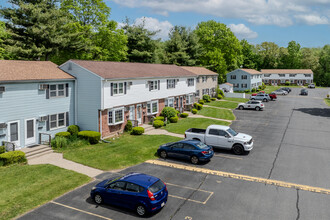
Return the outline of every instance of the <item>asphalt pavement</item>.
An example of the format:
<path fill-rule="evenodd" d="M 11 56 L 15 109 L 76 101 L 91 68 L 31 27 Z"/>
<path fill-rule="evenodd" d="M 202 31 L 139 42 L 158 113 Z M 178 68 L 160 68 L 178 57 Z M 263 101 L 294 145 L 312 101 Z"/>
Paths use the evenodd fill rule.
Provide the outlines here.
<path fill-rule="evenodd" d="M 162 210 L 146 218 L 151 219 L 186 219 L 190 220 L 217 219 L 277 219 L 330 219 L 330 108 L 322 101 L 330 89 L 309 89 L 309 96 L 299 96 L 300 89 L 294 88 L 288 96 L 278 96 L 278 100 L 265 103 L 265 111 L 241 110 L 234 110 L 237 120 L 230 126 L 237 131 L 252 135 L 254 140 L 254 149 L 247 155 L 237 156 L 228 151 L 218 150 L 210 162 L 192 166 L 188 161 L 181 161 L 173 159 L 151 161 L 128 168 L 120 172 L 124 174 L 130 172 L 141 172 L 159 177 L 168 184 L 169 195 L 168 202 Z M 108 205 L 97 206 L 89 196 L 92 186 L 104 179 L 118 174 L 109 172 L 99 175 L 96 180 L 62 196 L 20 217 L 19 219 L 110 219 L 116 220 L 139 219 L 132 211 Z"/>

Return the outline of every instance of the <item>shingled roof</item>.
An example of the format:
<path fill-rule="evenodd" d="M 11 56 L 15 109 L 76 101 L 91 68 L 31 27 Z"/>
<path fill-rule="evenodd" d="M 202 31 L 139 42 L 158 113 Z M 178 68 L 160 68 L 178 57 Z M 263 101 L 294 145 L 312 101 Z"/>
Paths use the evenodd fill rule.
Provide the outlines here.
<path fill-rule="evenodd" d="M 69 60 L 72 62 L 96 74 L 105 79 L 115 79 L 138 78 L 143 78 L 166 77 L 190 77 L 196 75 L 180 67 L 175 65 L 159 64 L 137 63 L 120 62 L 100 61 L 75 60 Z"/>
<path fill-rule="evenodd" d="M 249 69 L 241 68 L 240 70 L 244 71 L 251 74 L 262 74 L 262 73 L 258 71 L 253 69 Z"/>
<path fill-rule="evenodd" d="M 9 60 L 0 60 L 0 81 L 18 81 L 51 80 L 74 79 L 74 77 L 66 73 L 58 68 L 57 65 L 49 61 L 31 61 Z"/>
<path fill-rule="evenodd" d="M 313 71 L 310 69 L 263 69 L 260 71 L 264 74 L 313 74 Z"/>
<path fill-rule="evenodd" d="M 194 74 L 199 76 L 200 75 L 212 75 L 216 76 L 219 74 L 215 72 L 209 70 L 204 67 L 197 67 L 185 66 L 180 67 L 193 73 L 194 73 Z"/>

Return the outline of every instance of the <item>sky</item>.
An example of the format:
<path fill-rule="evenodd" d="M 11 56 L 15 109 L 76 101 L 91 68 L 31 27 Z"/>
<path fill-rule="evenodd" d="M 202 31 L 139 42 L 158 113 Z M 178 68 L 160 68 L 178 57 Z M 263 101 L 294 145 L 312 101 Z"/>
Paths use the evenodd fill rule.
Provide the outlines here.
<path fill-rule="evenodd" d="M 127 17 L 134 23 L 140 23 L 144 21 L 146 29 L 155 30 L 161 30 L 156 36 L 165 40 L 168 38 L 168 34 L 172 27 L 176 25 L 185 26 L 194 29 L 198 23 L 205 21 L 212 20 L 226 24 L 234 33 L 238 39 L 245 39 L 254 44 L 259 44 L 265 41 L 274 42 L 280 46 L 287 47 L 288 43 L 293 40 L 300 44 L 303 47 L 322 47 L 327 44 L 330 44 L 330 0 L 104 0 L 111 9 L 111 14 L 110 19 L 117 21 L 120 25 Z M 0 0 L 0 5 L 8 8 L 7 0 Z"/>

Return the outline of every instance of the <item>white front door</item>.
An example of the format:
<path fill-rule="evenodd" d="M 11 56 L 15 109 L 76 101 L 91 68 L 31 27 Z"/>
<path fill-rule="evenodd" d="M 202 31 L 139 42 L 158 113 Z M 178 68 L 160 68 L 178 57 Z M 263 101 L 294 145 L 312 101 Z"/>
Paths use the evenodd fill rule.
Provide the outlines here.
<path fill-rule="evenodd" d="M 139 124 L 142 124 L 142 108 L 141 104 L 138 104 L 137 107 L 137 120 Z"/>
<path fill-rule="evenodd" d="M 9 142 L 11 142 L 15 144 L 15 145 L 19 147 L 20 145 L 20 132 L 19 134 L 20 129 L 20 125 L 19 121 L 12 121 L 14 122 L 9 122 L 9 131 L 8 129 L 9 135 Z"/>
<path fill-rule="evenodd" d="M 31 145 L 36 144 L 36 134 L 35 134 L 36 129 L 35 125 L 36 127 L 35 119 L 26 119 L 25 122 L 25 145 Z"/>
<path fill-rule="evenodd" d="M 129 107 L 130 111 L 129 109 L 129 119 L 131 120 L 135 120 L 135 106 L 133 105 Z"/>

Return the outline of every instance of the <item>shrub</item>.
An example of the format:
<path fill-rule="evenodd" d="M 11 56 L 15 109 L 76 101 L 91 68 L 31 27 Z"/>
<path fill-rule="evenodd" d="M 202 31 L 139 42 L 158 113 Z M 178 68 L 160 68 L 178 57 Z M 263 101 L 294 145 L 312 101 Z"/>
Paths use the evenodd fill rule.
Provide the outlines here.
<path fill-rule="evenodd" d="M 68 138 L 72 135 L 71 134 L 70 132 L 59 132 L 55 134 L 55 137 L 63 137 Z"/>
<path fill-rule="evenodd" d="M 208 100 L 210 100 L 210 96 L 208 95 L 203 95 L 203 101 L 204 99 L 207 103 Z"/>
<path fill-rule="evenodd" d="M 181 112 L 176 110 L 176 115 L 178 116 L 180 113 Z"/>
<path fill-rule="evenodd" d="M 263 91 L 266 87 L 265 83 L 263 81 L 262 83 L 262 89 Z"/>
<path fill-rule="evenodd" d="M 153 119 L 155 120 L 159 120 L 164 121 L 166 119 L 162 116 L 158 116 Z"/>
<path fill-rule="evenodd" d="M 203 100 L 199 100 L 199 104 L 203 104 L 202 105 L 206 102 Z"/>
<path fill-rule="evenodd" d="M 128 120 L 125 126 L 124 130 L 128 132 L 130 132 L 132 129 L 132 122 L 129 120 Z"/>
<path fill-rule="evenodd" d="M 248 90 L 244 90 L 245 93 L 249 93 L 251 91 L 247 89 Z"/>
<path fill-rule="evenodd" d="M 219 89 L 218 90 L 217 94 L 221 94 L 219 95 L 224 96 L 224 94 L 223 90 Z"/>
<path fill-rule="evenodd" d="M 0 154 L 0 160 L 3 166 L 17 163 L 27 162 L 26 161 L 25 153 L 21 151 L 12 151 L 8 152 Z"/>
<path fill-rule="evenodd" d="M 211 98 L 211 101 L 216 101 L 216 98 Z"/>
<path fill-rule="evenodd" d="M 142 127 L 134 127 L 132 130 L 131 135 L 142 135 L 144 132 L 144 128 Z"/>
<path fill-rule="evenodd" d="M 61 136 L 57 136 L 51 140 L 51 147 L 56 149 L 57 148 L 63 148 L 67 146 L 68 146 L 69 140 L 65 137 Z"/>
<path fill-rule="evenodd" d="M 217 97 L 217 99 L 222 99 L 223 97 L 220 93 Z"/>
<path fill-rule="evenodd" d="M 194 103 L 194 108 L 198 109 L 196 110 L 200 110 L 204 107 L 203 106 L 202 104 Z"/>
<path fill-rule="evenodd" d="M 6 147 L 4 146 L 0 146 L 0 154 L 5 153 L 6 149 Z"/>
<path fill-rule="evenodd" d="M 178 117 L 176 116 L 177 117 L 172 117 L 169 119 L 171 123 L 177 123 L 178 121 Z"/>
<path fill-rule="evenodd" d="M 162 110 L 161 115 L 164 116 L 165 118 L 169 118 L 177 116 L 177 111 L 172 107 L 166 107 Z"/>
<path fill-rule="evenodd" d="M 197 114 L 198 110 L 196 109 L 192 109 L 192 113 L 195 114 Z"/>
<path fill-rule="evenodd" d="M 285 83 L 286 86 L 289 86 L 290 84 L 289 80 L 288 82 L 287 80 Z"/>
<path fill-rule="evenodd" d="M 160 120 L 154 120 L 153 125 L 153 127 L 158 128 L 162 127 L 163 125 L 164 127 L 164 121 Z"/>
<path fill-rule="evenodd" d="M 78 137 L 84 139 L 88 140 L 90 144 L 97 144 L 100 140 L 101 136 L 100 132 L 92 131 L 81 131 L 78 133 Z"/>
<path fill-rule="evenodd" d="M 188 117 L 188 113 L 183 113 L 179 116 L 182 118 L 187 118 Z"/>
<path fill-rule="evenodd" d="M 70 132 L 71 135 L 77 136 L 80 130 L 79 126 L 75 125 L 70 125 L 67 130 L 69 132 Z"/>
<path fill-rule="evenodd" d="M 256 92 L 256 88 L 252 88 L 251 92 Z"/>

